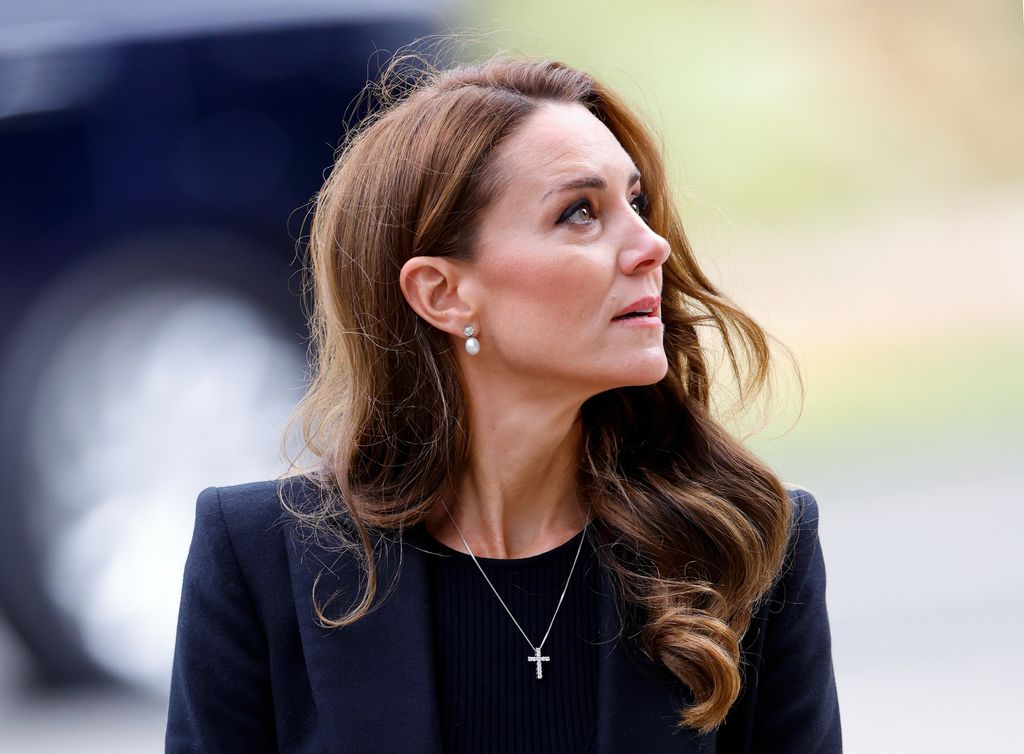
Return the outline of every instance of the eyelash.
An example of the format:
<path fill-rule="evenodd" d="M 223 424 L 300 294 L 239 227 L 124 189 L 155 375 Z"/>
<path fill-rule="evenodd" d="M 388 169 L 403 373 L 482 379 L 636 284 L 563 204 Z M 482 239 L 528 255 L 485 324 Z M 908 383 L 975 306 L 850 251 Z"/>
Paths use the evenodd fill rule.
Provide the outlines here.
<path fill-rule="evenodd" d="M 561 224 L 565 222 L 583 207 L 587 207 L 592 212 L 592 207 L 591 202 L 587 199 L 583 199 L 574 203 L 563 212 L 556 224 Z M 631 202 L 636 202 L 639 206 L 639 210 L 638 214 L 646 221 L 650 217 L 648 212 L 650 205 L 649 195 L 645 192 L 642 192 L 631 198 Z"/>

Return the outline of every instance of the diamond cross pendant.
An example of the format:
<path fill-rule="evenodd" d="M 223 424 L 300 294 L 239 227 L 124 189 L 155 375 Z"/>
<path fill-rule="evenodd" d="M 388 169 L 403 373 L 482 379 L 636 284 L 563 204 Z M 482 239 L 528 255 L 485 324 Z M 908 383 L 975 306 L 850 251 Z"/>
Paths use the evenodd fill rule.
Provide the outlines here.
<path fill-rule="evenodd" d="M 541 649 L 536 647 L 534 656 L 528 657 L 528 661 L 536 663 L 536 679 L 542 679 L 542 667 L 541 663 L 545 661 L 549 661 L 550 657 L 541 655 Z"/>

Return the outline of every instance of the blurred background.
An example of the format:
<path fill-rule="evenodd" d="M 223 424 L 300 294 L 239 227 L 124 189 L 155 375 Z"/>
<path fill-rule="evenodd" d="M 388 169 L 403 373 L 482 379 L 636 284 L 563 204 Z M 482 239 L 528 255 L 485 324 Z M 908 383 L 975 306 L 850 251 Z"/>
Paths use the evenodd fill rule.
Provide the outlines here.
<path fill-rule="evenodd" d="M 796 381 L 783 371 L 766 425 L 748 440 L 788 481 L 808 487 L 818 500 L 844 737 L 849 752 L 1017 752 L 1012 722 L 1023 696 L 1024 652 L 1012 639 L 1024 616 L 1022 425 L 1024 421 L 1024 33 L 1019 5 L 930 0 L 752 3 L 654 0 L 641 6 L 525 0 L 463 2 L 310 0 L 173 2 L 7 0 L 0 8 L 0 414 L 0 751 L 161 752 L 181 576 L 199 489 L 275 477 L 286 467 L 277 450 L 285 419 L 304 389 L 306 360 L 297 239 L 348 118 L 358 117 L 357 93 L 394 51 L 427 34 L 466 29 L 482 41 L 465 49 L 469 60 L 503 49 L 556 57 L 589 70 L 624 93 L 661 137 L 689 237 L 711 278 L 796 355 L 807 391 L 801 414 Z"/>

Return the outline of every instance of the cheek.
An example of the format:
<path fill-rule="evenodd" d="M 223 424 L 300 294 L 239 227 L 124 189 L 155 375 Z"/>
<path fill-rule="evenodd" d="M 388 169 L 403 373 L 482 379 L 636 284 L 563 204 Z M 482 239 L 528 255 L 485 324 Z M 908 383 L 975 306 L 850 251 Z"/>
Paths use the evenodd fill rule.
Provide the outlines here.
<path fill-rule="evenodd" d="M 519 247 L 520 252 L 501 255 L 490 268 L 486 283 L 493 294 L 491 300 L 495 310 L 500 310 L 500 316 L 532 321 L 557 319 L 564 326 L 569 323 L 579 326 L 601 313 L 606 294 L 608 273 L 597 258 L 597 254 L 582 254 L 577 250 L 562 247 L 546 250 L 542 247 Z"/>

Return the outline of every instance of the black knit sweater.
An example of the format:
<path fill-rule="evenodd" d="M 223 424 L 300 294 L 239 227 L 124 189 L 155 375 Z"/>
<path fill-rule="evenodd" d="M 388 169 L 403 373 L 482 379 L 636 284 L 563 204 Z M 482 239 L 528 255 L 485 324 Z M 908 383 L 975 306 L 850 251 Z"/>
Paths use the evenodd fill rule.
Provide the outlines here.
<path fill-rule="evenodd" d="M 542 650 L 541 679 L 537 679 L 537 663 L 527 661 L 534 652 L 468 554 L 452 549 L 432 537 L 421 525 L 410 531 L 413 544 L 436 555 L 428 556 L 435 643 L 435 667 L 443 743 L 448 754 L 492 752 L 496 754 L 586 753 L 594 751 L 596 723 L 597 656 L 597 619 L 598 562 L 586 529 L 552 550 L 525 559 L 476 558 L 534 646 L 538 645 L 548 629 L 582 539 L 582 547 L 567 591 Z"/>

